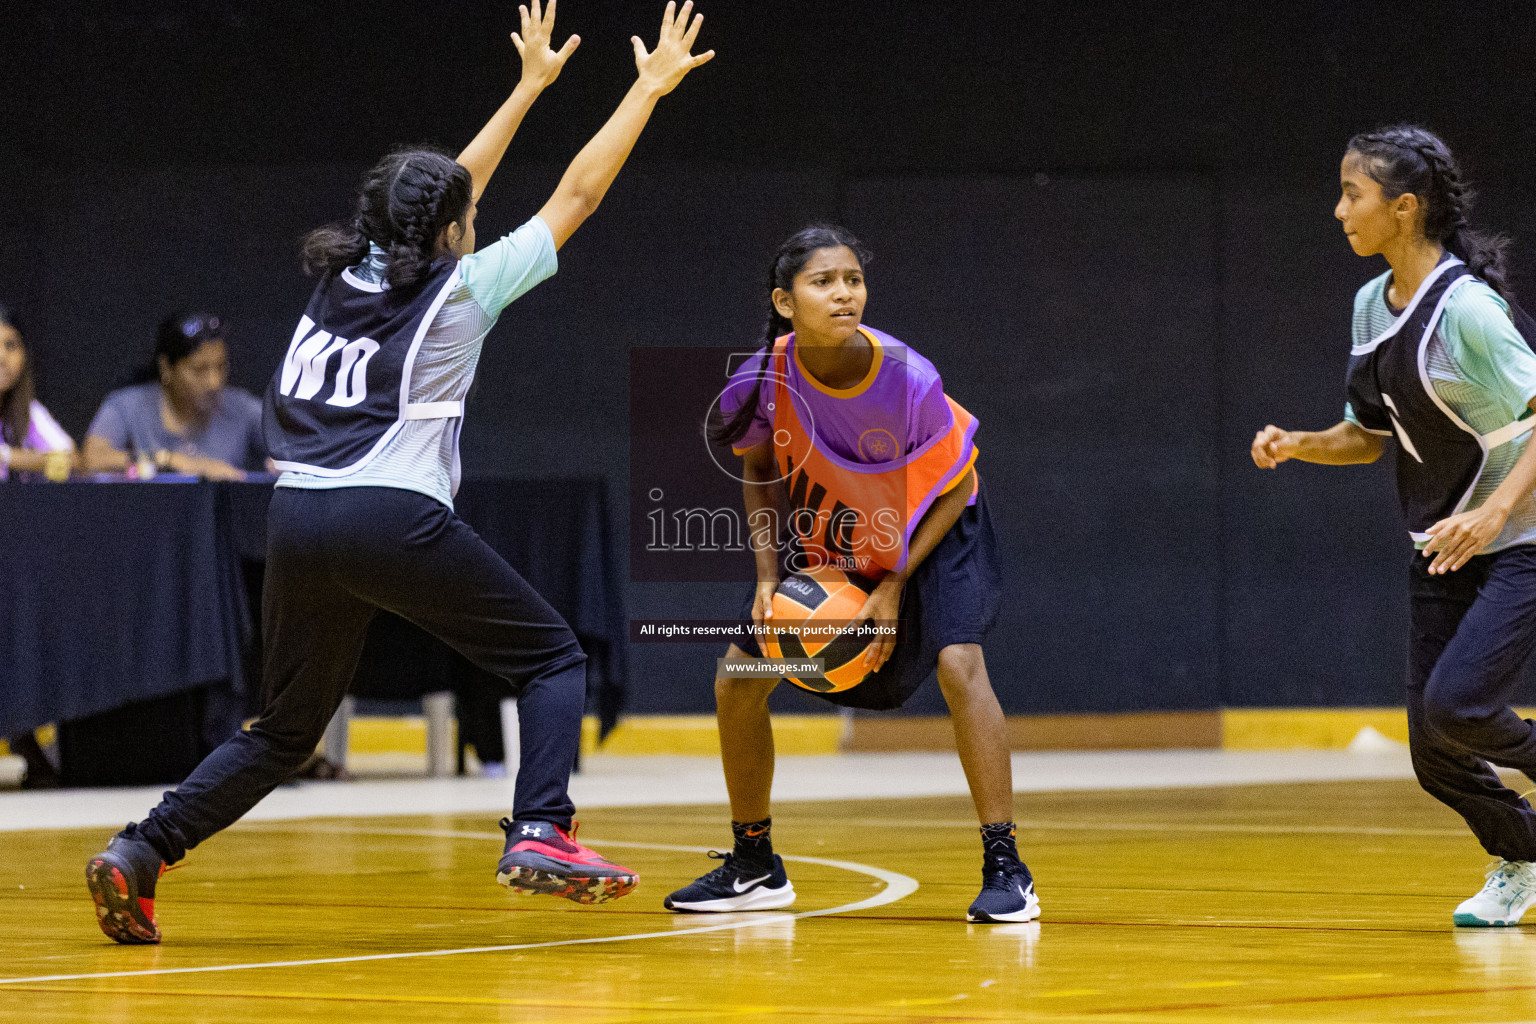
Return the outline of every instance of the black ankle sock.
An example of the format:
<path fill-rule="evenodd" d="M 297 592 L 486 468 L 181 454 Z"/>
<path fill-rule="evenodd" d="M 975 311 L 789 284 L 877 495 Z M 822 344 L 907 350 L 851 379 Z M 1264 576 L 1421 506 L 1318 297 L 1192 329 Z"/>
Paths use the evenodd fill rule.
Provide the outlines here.
<path fill-rule="evenodd" d="M 1015 861 L 1019 860 L 1015 838 L 1015 826 L 1013 822 L 1008 821 L 982 825 L 980 829 L 985 853 L 988 857 L 1003 857 Z"/>
<path fill-rule="evenodd" d="M 746 823 L 732 822 L 732 829 L 734 836 L 734 856 L 739 860 L 752 864 L 766 867 L 772 864 L 771 817 L 759 821 Z"/>

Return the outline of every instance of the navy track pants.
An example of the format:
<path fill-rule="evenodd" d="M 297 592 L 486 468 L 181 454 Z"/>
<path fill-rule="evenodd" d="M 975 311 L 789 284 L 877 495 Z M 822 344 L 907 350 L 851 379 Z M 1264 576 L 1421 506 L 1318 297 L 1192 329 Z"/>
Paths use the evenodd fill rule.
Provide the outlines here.
<path fill-rule="evenodd" d="M 528 583 L 449 509 L 425 495 L 398 488 L 371 487 L 307 490 L 278 487 L 270 505 L 268 551 L 262 612 L 264 644 L 264 708 L 257 722 L 216 749 L 134 829 L 173 864 L 191 848 L 237 820 L 310 758 L 351 682 L 371 620 L 379 608 L 398 614 L 448 643 L 476 665 L 506 680 L 519 702 L 521 756 L 512 817 L 569 826 L 574 809 L 566 789 L 578 750 L 586 687 L 585 655 L 565 621 Z"/>
<path fill-rule="evenodd" d="M 1521 678 L 1521 669 L 1536 645 L 1536 545 L 1518 545 L 1493 554 L 1476 556 L 1458 571 L 1433 577 L 1427 571 L 1430 560 L 1416 553 L 1410 573 L 1411 611 L 1407 700 L 1411 754 L 1415 771 L 1423 789 L 1461 814 L 1488 853 L 1511 861 L 1536 861 L 1536 813 L 1528 802 L 1502 782 L 1488 762 L 1536 776 L 1536 724 L 1521 718 L 1510 706 Z"/>

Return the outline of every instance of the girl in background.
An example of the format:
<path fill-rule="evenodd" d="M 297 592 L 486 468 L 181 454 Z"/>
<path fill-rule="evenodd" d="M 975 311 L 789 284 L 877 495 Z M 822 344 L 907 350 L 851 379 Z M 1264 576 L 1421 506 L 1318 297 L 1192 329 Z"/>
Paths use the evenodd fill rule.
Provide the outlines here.
<path fill-rule="evenodd" d="M 74 442 L 36 397 L 32 362 L 16 319 L 4 306 L 0 306 L 0 479 L 65 479 L 78 460 Z M 58 784 L 57 772 L 32 733 L 28 732 L 7 738 L 10 749 L 27 763 L 23 788 L 55 788 Z"/>
<path fill-rule="evenodd" d="M 247 472 L 266 469 L 266 453 L 261 430 L 261 403 L 252 393 L 228 385 L 227 324 L 216 315 L 194 313 L 169 315 L 158 327 L 154 359 L 138 376 L 140 383 L 109 393 L 88 429 L 85 445 L 86 469 L 95 472 L 121 471 L 140 458 L 152 459 L 159 470 L 198 476 L 215 480 L 242 480 Z"/>
<path fill-rule="evenodd" d="M 0 305 L 0 481 L 15 475 L 25 478 L 66 476 L 77 460 L 74 442 L 36 397 L 32 362 L 21 331 L 12 314 Z"/>

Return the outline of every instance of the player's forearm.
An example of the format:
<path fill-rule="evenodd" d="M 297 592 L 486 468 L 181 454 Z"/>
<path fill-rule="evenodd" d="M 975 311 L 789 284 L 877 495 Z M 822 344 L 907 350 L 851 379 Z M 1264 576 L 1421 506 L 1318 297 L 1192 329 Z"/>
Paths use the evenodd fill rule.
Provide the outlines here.
<path fill-rule="evenodd" d="M 935 500 L 921 520 L 909 543 L 907 560 L 904 569 L 889 574 L 885 579 L 894 584 L 904 584 L 953 526 L 967 507 L 974 484 L 974 469 L 971 469 L 955 486 Z"/>
<path fill-rule="evenodd" d="M 1297 445 L 1293 458 L 1310 463 L 1329 465 L 1344 465 L 1374 463 L 1380 456 L 1384 446 L 1381 438 L 1346 420 L 1324 431 L 1290 431 Z"/>
<path fill-rule="evenodd" d="M 590 212 L 598 206 L 629 156 L 662 94 L 657 88 L 640 79 L 633 85 L 609 120 L 576 156 L 562 178 L 555 196 L 578 204 Z"/>
<path fill-rule="evenodd" d="M 778 538 L 781 532 L 779 528 L 776 489 L 783 487 L 777 478 L 776 469 L 753 466 L 748 460 L 743 467 L 743 500 L 745 508 L 749 542 L 754 552 L 758 580 L 777 582 L 779 578 Z"/>
<path fill-rule="evenodd" d="M 5 460 L 6 467 L 12 470 L 26 472 L 41 472 L 45 467 L 48 453 L 17 447 L 10 447 L 5 453 Z"/>
<path fill-rule="evenodd" d="M 127 453 L 116 449 L 101 436 L 92 435 L 86 438 L 83 452 L 85 469 L 89 472 L 108 472 L 121 471 L 127 467 L 129 460 Z"/>
<path fill-rule="evenodd" d="M 458 163 L 470 171 L 473 181 L 473 193 L 476 200 L 480 198 L 503 157 L 510 142 L 528 111 L 543 89 L 526 81 L 520 81 L 510 96 L 457 158 Z"/>

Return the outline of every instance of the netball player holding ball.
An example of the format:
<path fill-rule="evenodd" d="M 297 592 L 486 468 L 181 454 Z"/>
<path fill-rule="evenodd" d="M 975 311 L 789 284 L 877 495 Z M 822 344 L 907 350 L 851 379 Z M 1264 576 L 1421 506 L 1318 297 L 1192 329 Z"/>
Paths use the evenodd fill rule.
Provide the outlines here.
<path fill-rule="evenodd" d="M 266 705 L 258 721 L 216 750 L 141 822 L 131 824 L 87 864 L 87 879 L 103 932 L 120 943 L 159 942 L 153 903 L 157 876 L 193 847 L 237 820 L 310 757 L 352 679 L 370 621 L 381 608 L 423 627 L 513 687 L 519 698 L 521 761 L 498 881 L 514 890 L 598 903 L 631 892 L 638 877 L 575 841 L 567 779 L 574 766 L 585 699 L 585 655 L 562 618 L 451 510 L 459 475 L 457 448 L 463 409 L 485 336 L 508 304 L 556 271 L 555 252 L 596 208 L 627 158 L 658 100 L 713 54 L 689 54 L 702 20 L 669 2 L 655 50 L 633 39 L 639 78 L 606 124 L 574 159 L 549 202 L 525 225 L 476 253 L 475 208 L 525 112 L 577 48 L 574 36 L 557 52 L 550 48 L 556 5 L 533 1 L 513 39 L 522 58 L 522 78 L 512 95 L 457 160 L 432 150 L 402 150 L 389 155 L 367 175 L 352 222 L 314 231 L 305 242 L 306 265 L 321 278 L 268 391 L 265 424 L 269 450 L 283 472 L 271 504 L 263 616 Z"/>
<path fill-rule="evenodd" d="M 1502 239 L 1469 228 L 1470 193 L 1446 144 L 1422 127 L 1400 126 L 1355 136 L 1344 155 L 1336 216 L 1357 255 L 1384 257 L 1390 268 L 1360 288 L 1355 298 L 1345 420 L 1319 433 L 1266 426 L 1250 448 L 1256 466 L 1272 469 L 1289 459 L 1331 465 L 1375 462 L 1389 437 L 1395 438 L 1397 487 L 1403 513 L 1417 549 L 1409 565 L 1410 633 L 1406 703 L 1412 764 L 1423 789 L 1459 813 L 1494 861 L 1482 890 L 1455 908 L 1453 922 L 1464 927 L 1516 925 L 1536 899 L 1536 810 L 1497 776 L 1490 762 L 1536 776 L 1536 726 L 1510 708 L 1523 665 L 1536 645 L 1536 448 L 1531 442 L 1536 406 L 1536 324 L 1509 300 Z"/>
<path fill-rule="evenodd" d="M 989 682 L 981 645 L 998 612 L 1000 589 L 994 535 L 975 465 L 977 420 L 946 396 L 935 366 L 897 339 L 860 324 L 867 296 L 864 271 L 867 255 L 858 240 L 842 228 L 813 225 L 782 244 L 769 269 L 769 321 L 763 347 L 733 377 L 721 399 L 722 422 L 713 437 L 743 457 L 744 500 L 751 530 L 787 498 L 793 544 L 786 572 L 771 530 L 753 532 L 758 581 L 746 604 L 756 626 L 772 625 L 776 593 L 781 609 L 843 599 L 853 622 L 902 623 L 903 636 L 821 646 L 826 676 L 790 680 L 836 704 L 878 710 L 899 708 L 935 668 L 953 719 L 959 753 L 979 816 L 984 850 L 983 887 L 967 913 L 968 921 L 1024 922 L 1040 915 L 1032 878 L 1015 849 L 1010 759 L 1003 714 Z M 771 841 L 770 795 L 774 766 L 774 746 L 767 701 L 779 678 L 721 675 L 715 680 L 718 725 L 736 842 L 720 867 L 666 898 L 668 909 L 697 912 L 773 909 L 791 905 L 796 895 Z M 819 644 L 784 632 L 767 644 L 769 656 L 816 655 Z M 750 638 L 728 649 L 727 660 L 740 662 L 766 653 Z M 857 652 L 847 664 L 838 650 Z"/>

